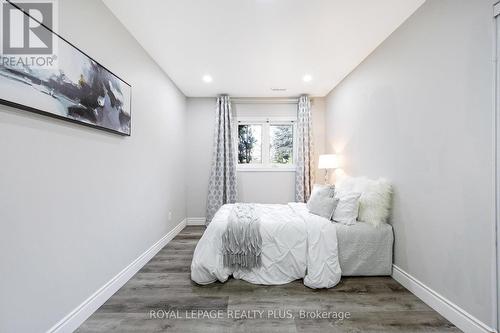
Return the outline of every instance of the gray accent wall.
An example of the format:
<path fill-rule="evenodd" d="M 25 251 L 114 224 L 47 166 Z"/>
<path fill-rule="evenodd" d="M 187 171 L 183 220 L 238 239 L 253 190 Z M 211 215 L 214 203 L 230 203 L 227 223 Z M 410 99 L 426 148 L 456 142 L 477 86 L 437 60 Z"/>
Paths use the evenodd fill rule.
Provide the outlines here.
<path fill-rule="evenodd" d="M 493 142 L 494 138 L 493 117 L 493 37 L 492 0 L 429 0 L 397 30 L 352 73 L 327 96 L 326 129 L 328 151 L 342 154 L 344 172 L 351 175 L 388 178 L 394 183 L 395 192 L 392 222 L 395 233 L 395 264 L 432 289 L 491 327 L 495 327 L 494 308 L 494 215 Z"/>
<path fill-rule="evenodd" d="M 131 36 L 101 1 L 95 0 L 59 1 L 59 32 L 65 37 L 132 85 L 132 137 L 125 137 L 0 105 L 0 296 L 0 332 L 44 332 L 68 314 L 182 221 L 186 217 L 184 137 L 185 133 L 185 97 Z"/>

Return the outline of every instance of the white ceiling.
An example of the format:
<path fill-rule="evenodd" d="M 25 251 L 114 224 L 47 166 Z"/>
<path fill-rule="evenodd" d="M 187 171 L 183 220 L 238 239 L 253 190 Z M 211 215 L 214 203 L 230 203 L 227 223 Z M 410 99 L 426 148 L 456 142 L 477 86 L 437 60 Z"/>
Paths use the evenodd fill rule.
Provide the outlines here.
<path fill-rule="evenodd" d="M 426 0 L 209 0 L 104 0 L 104 2 L 176 84 L 186 96 L 195 97 L 214 96 L 221 93 L 244 97 L 274 97 L 293 96 L 305 93 L 315 96 L 324 96 L 346 76 L 418 8 Z M 201 78 L 208 73 L 214 80 L 206 84 Z M 312 81 L 305 83 L 303 79 L 305 74 L 312 75 Z M 276 92 L 270 88 L 286 88 L 286 91 Z"/>

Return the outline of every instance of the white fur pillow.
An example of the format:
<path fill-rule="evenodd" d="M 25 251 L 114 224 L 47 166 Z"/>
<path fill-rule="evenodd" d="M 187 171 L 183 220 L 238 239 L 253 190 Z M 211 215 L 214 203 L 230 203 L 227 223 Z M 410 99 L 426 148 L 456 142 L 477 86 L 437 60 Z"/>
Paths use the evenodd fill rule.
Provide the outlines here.
<path fill-rule="evenodd" d="M 369 223 L 376 226 L 386 222 L 389 216 L 391 207 L 392 186 L 386 179 L 380 178 L 377 180 L 371 180 L 364 177 L 359 177 L 355 178 L 346 176 L 340 180 L 336 186 L 336 190 L 344 192 L 357 192 L 362 193 L 359 202 L 359 207 L 358 220 Z"/>

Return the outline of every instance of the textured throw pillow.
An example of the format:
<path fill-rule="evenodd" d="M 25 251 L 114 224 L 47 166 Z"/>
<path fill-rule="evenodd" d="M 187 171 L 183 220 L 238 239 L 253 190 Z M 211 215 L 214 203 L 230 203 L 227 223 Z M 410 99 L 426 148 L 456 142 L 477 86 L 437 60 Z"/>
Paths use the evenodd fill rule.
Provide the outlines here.
<path fill-rule="evenodd" d="M 307 207 L 310 213 L 321 216 L 330 220 L 331 220 L 334 212 L 336 208 L 338 201 L 335 197 L 335 186 L 331 185 L 315 185 L 313 189 L 310 197 L 307 203 Z"/>
<path fill-rule="evenodd" d="M 337 191 L 352 191 L 362 193 L 359 202 L 359 209 L 358 220 L 377 226 L 386 222 L 390 214 L 392 195 L 392 185 L 385 179 L 381 178 L 377 180 L 371 180 L 364 177 L 345 177 L 338 182 L 337 187 Z"/>
<path fill-rule="evenodd" d="M 359 201 L 361 194 L 353 192 L 342 192 L 336 191 L 335 194 L 336 198 L 339 200 L 336 208 L 333 215 L 333 221 L 337 222 L 342 224 L 349 225 L 355 224 L 358 216 L 358 211 Z"/>

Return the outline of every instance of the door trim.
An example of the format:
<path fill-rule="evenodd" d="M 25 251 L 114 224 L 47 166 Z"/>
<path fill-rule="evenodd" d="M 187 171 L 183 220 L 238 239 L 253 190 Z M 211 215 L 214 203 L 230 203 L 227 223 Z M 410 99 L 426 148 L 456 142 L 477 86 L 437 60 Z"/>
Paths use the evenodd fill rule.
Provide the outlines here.
<path fill-rule="evenodd" d="M 499 39 L 500 23 L 500 1 L 493 5 L 493 27 L 494 31 L 493 36 L 494 41 L 493 56 L 494 77 L 493 92 L 494 114 L 493 113 L 494 140 L 493 144 L 494 164 L 493 169 L 494 181 L 494 231 L 493 240 L 494 244 L 493 265 L 493 288 L 495 297 L 494 301 L 492 318 L 496 325 L 497 333 L 500 328 L 500 315 L 499 311 L 500 297 L 500 288 L 499 284 L 500 270 L 500 249 L 499 245 L 500 239 L 500 172 L 500 103 L 500 67 L 497 60 L 500 56 L 500 43 Z"/>

